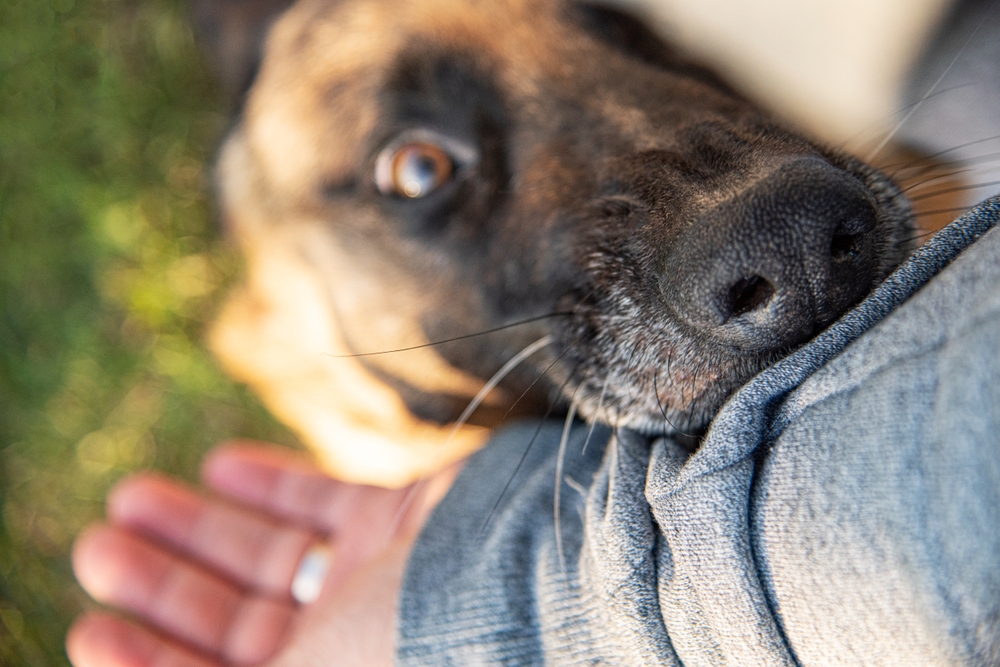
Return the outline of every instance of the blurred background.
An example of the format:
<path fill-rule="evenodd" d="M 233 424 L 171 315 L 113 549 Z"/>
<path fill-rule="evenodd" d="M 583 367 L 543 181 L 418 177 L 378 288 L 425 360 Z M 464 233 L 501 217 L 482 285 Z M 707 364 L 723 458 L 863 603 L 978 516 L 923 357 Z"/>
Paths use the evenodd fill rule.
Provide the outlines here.
<path fill-rule="evenodd" d="M 218 238 L 209 193 L 211 159 L 229 120 L 227 108 L 198 55 L 183 0 L 0 0 L 0 665 L 66 665 L 62 639 L 69 621 L 89 602 L 72 579 L 68 556 L 73 537 L 83 525 L 101 516 L 108 486 L 133 470 L 154 467 L 194 480 L 202 453 L 221 439 L 242 436 L 295 444 L 248 393 L 225 378 L 202 347 L 203 329 L 241 269 L 238 257 Z M 962 0 L 945 21 L 952 0 L 853 0 L 839 4 L 793 0 L 613 0 L 637 4 L 673 38 L 727 73 L 744 91 L 826 137 L 864 153 L 902 119 L 897 137 L 929 154 L 939 153 L 972 166 L 960 171 L 976 187 L 943 188 L 964 200 L 943 205 L 924 198 L 924 207 L 941 208 L 942 223 L 971 202 L 996 191 L 1000 170 L 1000 1 Z M 916 160 L 916 178 L 940 189 L 941 181 Z"/>
<path fill-rule="evenodd" d="M 153 466 L 194 479 L 201 454 L 219 440 L 239 434 L 291 444 L 292 438 L 273 422 L 246 391 L 226 380 L 202 348 L 202 332 L 228 282 L 239 272 L 238 258 L 217 239 L 208 193 L 210 160 L 229 118 L 198 55 L 187 21 L 186 3 L 169 0 L 0 0 L 0 587 L 0 665 L 66 665 L 62 639 L 69 620 L 88 602 L 72 578 L 67 556 L 75 532 L 101 515 L 107 487 L 130 471 Z"/>

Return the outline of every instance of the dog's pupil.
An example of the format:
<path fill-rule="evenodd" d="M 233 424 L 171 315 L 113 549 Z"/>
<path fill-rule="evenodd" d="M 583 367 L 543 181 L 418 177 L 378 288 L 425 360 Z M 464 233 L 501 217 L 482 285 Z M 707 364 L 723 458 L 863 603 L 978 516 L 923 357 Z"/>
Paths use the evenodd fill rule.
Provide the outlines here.
<path fill-rule="evenodd" d="M 443 184 L 451 174 L 451 160 L 440 148 L 427 144 L 409 144 L 398 151 L 394 160 L 393 178 L 396 191 L 409 198 L 417 198 L 425 196 Z"/>

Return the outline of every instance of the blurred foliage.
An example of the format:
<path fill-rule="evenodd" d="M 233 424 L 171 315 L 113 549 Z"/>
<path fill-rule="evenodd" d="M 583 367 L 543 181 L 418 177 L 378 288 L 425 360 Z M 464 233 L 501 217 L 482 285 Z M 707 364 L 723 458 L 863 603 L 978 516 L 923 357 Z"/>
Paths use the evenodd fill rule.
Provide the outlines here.
<path fill-rule="evenodd" d="M 184 3 L 168 0 L 0 0 L 0 508 L 0 665 L 66 665 L 62 640 L 69 620 L 89 602 L 72 579 L 68 557 L 73 536 L 85 523 L 101 517 L 104 494 L 113 482 L 131 470 L 154 466 L 192 479 L 203 451 L 219 440 L 236 435 L 291 441 L 244 390 L 225 379 L 202 348 L 203 329 L 240 265 L 230 249 L 215 240 L 205 167 L 228 121 L 194 45 Z"/>

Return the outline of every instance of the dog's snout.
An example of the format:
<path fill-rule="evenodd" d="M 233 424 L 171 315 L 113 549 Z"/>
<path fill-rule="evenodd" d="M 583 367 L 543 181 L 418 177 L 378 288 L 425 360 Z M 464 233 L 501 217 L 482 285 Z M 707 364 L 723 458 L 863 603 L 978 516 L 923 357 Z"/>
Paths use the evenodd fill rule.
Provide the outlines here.
<path fill-rule="evenodd" d="M 818 158 L 806 157 L 789 161 L 736 196 L 701 213 L 670 242 L 660 279 L 661 294 L 675 314 L 698 333 L 745 350 L 759 352 L 783 349 L 803 341 L 844 312 L 868 291 L 874 278 L 876 260 L 868 237 L 877 224 L 876 208 L 869 190 L 851 175 Z"/>

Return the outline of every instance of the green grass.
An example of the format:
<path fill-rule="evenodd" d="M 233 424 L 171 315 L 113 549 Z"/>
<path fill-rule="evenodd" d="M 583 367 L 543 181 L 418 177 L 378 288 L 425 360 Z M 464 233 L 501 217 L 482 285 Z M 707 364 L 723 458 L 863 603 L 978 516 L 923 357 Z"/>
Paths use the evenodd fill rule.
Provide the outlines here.
<path fill-rule="evenodd" d="M 67 556 L 74 536 L 83 525 L 101 516 L 104 495 L 113 482 L 132 470 L 154 467 L 192 478 L 201 454 L 218 440 L 237 435 L 292 441 L 243 389 L 226 380 L 202 347 L 203 329 L 239 268 L 238 259 L 215 237 L 206 166 L 228 121 L 192 39 L 184 3 L 165 0 L 0 0 L 0 508 L 0 665 L 64 665 L 63 636 L 70 619 L 90 603 L 73 581 Z"/>

